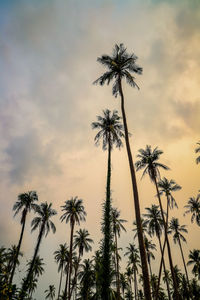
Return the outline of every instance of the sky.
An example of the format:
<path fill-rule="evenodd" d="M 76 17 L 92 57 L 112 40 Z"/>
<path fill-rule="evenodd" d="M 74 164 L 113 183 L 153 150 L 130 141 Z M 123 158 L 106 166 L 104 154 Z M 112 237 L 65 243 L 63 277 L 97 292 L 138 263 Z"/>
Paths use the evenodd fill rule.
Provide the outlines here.
<path fill-rule="evenodd" d="M 19 193 L 36 189 L 40 202 L 51 202 L 58 213 L 54 219 L 57 229 L 56 235 L 51 234 L 41 243 L 40 254 L 46 264 L 45 273 L 39 280 L 38 290 L 35 294 L 35 299 L 43 299 L 43 293 L 48 284 L 58 284 L 58 277 L 48 275 L 55 273 L 57 268 L 53 258 L 53 253 L 60 243 L 69 242 L 69 226 L 60 222 L 61 211 L 60 206 L 74 195 L 82 199 L 87 213 L 87 221 L 80 226 L 87 228 L 95 242 L 94 250 L 98 249 L 98 243 L 101 237 L 100 223 L 102 214 L 102 204 L 105 199 L 106 169 L 107 153 L 94 145 L 95 132 L 91 129 L 91 123 L 101 114 L 103 109 L 118 110 L 120 115 L 120 99 L 112 96 L 111 85 L 102 87 L 91 84 L 106 70 L 95 60 L 103 54 L 111 54 L 115 43 L 124 43 L 129 53 L 134 53 L 138 58 L 137 62 L 143 69 L 143 74 L 136 77 L 136 82 L 141 87 L 139 91 L 123 84 L 132 152 L 135 161 L 138 149 L 149 145 L 164 150 L 160 161 L 170 167 L 170 171 L 164 171 L 161 175 L 176 181 L 183 189 L 175 194 L 179 210 L 172 210 L 171 215 L 179 218 L 181 224 L 186 224 L 188 229 L 187 244 L 183 246 L 186 254 L 192 249 L 200 247 L 199 241 L 196 237 L 199 232 L 197 225 L 190 223 L 190 216 L 184 217 L 184 207 L 190 197 L 198 195 L 200 168 L 195 162 L 196 156 L 194 150 L 199 139 L 200 117 L 200 92 L 200 2 L 193 0 L 160 1 L 152 0 L 134 0 L 130 1 L 110 0 L 101 1 L 93 0 L 59 0 L 27 1 L 0 1 L 0 121 L 0 199 L 1 203 L 0 218 L 0 232 L 1 244 L 7 247 L 18 242 L 20 231 L 20 216 L 13 218 L 12 208 Z M 127 155 L 124 147 L 120 150 L 114 149 L 112 155 L 112 192 L 113 206 L 121 210 L 121 217 L 127 220 L 127 233 L 123 233 L 119 242 L 121 247 L 125 247 L 133 240 L 132 223 L 135 217 Z M 155 189 L 148 177 L 141 180 L 141 174 L 137 176 L 142 214 L 152 203 L 156 204 Z M 23 263 L 33 255 L 37 233 L 30 234 L 31 214 L 21 249 L 25 252 Z M 178 263 L 182 266 L 177 245 L 173 250 Z M 15 278 L 18 283 L 27 268 L 23 267 Z M 159 262 L 157 261 L 154 268 L 155 273 Z"/>

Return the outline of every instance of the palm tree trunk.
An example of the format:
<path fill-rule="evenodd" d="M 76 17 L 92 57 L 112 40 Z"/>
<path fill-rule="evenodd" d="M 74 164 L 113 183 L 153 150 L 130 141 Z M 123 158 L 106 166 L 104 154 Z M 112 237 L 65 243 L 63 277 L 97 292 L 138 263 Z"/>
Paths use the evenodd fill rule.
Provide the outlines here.
<path fill-rule="evenodd" d="M 156 293 L 157 298 L 158 296 L 158 295 L 160 284 L 161 277 L 162 271 L 162 267 L 164 259 L 164 254 L 166 243 L 166 234 L 165 236 L 162 252 L 160 266 L 159 270 L 158 283 Z M 168 227 L 169 211 L 169 197 L 167 194 L 167 209 L 166 224 L 166 225 L 168 231 Z"/>
<path fill-rule="evenodd" d="M 183 252 L 181 242 L 179 236 L 178 237 L 178 241 L 181 253 L 184 266 L 186 276 L 187 280 L 188 288 L 189 286 L 189 279 L 187 270 L 185 261 Z"/>
<path fill-rule="evenodd" d="M 65 299 L 67 299 L 67 295 L 68 295 L 68 299 L 71 299 L 69 298 L 70 296 L 70 288 L 71 282 L 72 266 L 72 259 L 73 243 L 73 239 L 74 227 L 75 223 L 73 219 L 71 225 L 71 230 L 70 245 L 69 261 L 69 276 L 68 289 L 65 289 L 64 298 Z"/>
<path fill-rule="evenodd" d="M 109 291 L 111 280 L 111 260 L 110 255 L 111 255 L 110 251 L 111 247 L 111 145 L 110 136 L 109 134 L 108 147 L 108 157 L 107 176 L 106 197 L 105 209 L 104 214 L 104 230 L 103 228 L 104 233 L 104 237 L 103 256 L 103 270 L 102 295 L 102 299 L 107 300 L 109 300 Z"/>
<path fill-rule="evenodd" d="M 25 281 L 24 282 L 22 286 L 22 289 L 20 293 L 20 300 L 23 300 L 25 296 L 28 289 L 28 285 L 30 281 L 30 279 L 32 275 L 33 269 L 35 262 L 35 260 L 38 254 L 39 249 L 43 235 L 44 230 L 45 226 L 45 222 L 43 222 L 39 233 L 37 243 L 34 254 L 31 264 L 29 269 L 28 274 Z"/>
<path fill-rule="evenodd" d="M 67 290 L 68 286 L 69 272 L 69 260 L 67 264 L 66 278 L 65 287 L 63 299 L 66 299 L 67 297 Z"/>
<path fill-rule="evenodd" d="M 154 177 L 154 181 L 156 188 L 157 195 L 159 202 L 161 213 L 163 221 L 165 233 L 166 243 L 167 243 L 168 253 L 170 268 L 172 276 L 173 283 L 174 289 L 175 298 L 176 300 L 180 300 L 180 296 L 178 291 L 176 279 L 175 275 L 174 270 L 172 259 L 170 246 L 168 237 L 167 232 L 167 225 L 165 221 L 164 214 L 161 201 L 160 194 L 158 189 L 157 180 L 155 176 Z"/>
<path fill-rule="evenodd" d="M 115 230 L 115 243 L 116 251 L 115 249 L 116 253 L 116 259 L 117 275 L 117 300 L 120 300 L 120 285 L 119 270 L 119 263 L 118 250 L 117 235 Z"/>
<path fill-rule="evenodd" d="M 58 299 L 59 299 L 61 287 L 62 281 L 63 271 L 63 267 L 62 265 L 61 272 L 60 281 L 59 285 L 58 294 Z"/>
<path fill-rule="evenodd" d="M 165 277 L 166 275 L 166 270 L 165 263 L 164 259 L 162 246 L 161 244 L 160 235 L 157 233 L 158 238 L 159 242 L 160 249 L 161 253 L 161 256 L 163 256 L 163 265 L 164 271 Z M 169 283 L 167 279 L 167 277 L 166 279 L 166 284 L 168 295 L 168 299 L 171 300 L 171 296 L 170 292 Z"/>
<path fill-rule="evenodd" d="M 12 284 L 12 282 L 14 275 L 17 263 L 18 257 L 20 250 L 23 237 L 25 226 L 26 220 L 27 210 L 24 210 L 23 222 L 21 231 L 20 238 L 18 243 L 16 256 L 12 270 L 9 282 L 10 287 Z"/>
<path fill-rule="evenodd" d="M 124 97 L 122 87 L 121 79 L 119 76 L 118 81 L 119 87 L 119 91 L 121 98 L 121 108 L 124 127 L 125 135 L 126 146 L 128 157 L 131 176 L 133 193 L 134 199 L 135 212 L 137 228 L 138 238 L 139 243 L 140 255 L 142 267 L 143 279 L 143 283 L 144 293 L 146 300 L 151 300 L 151 292 L 149 278 L 148 270 L 147 259 L 144 242 L 142 229 L 141 218 L 140 208 L 139 197 L 138 193 L 136 177 L 135 172 L 132 155 L 130 146 L 128 128 L 126 118 L 124 103 Z"/>

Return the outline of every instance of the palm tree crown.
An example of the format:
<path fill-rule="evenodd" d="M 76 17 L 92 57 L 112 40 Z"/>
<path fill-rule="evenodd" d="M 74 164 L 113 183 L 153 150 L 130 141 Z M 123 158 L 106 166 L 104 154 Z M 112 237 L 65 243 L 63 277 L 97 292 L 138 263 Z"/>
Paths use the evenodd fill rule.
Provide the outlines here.
<path fill-rule="evenodd" d="M 193 274 L 198 277 L 199 281 L 200 279 L 200 251 L 199 249 L 195 249 L 191 251 L 190 250 L 189 259 L 190 259 L 187 264 L 188 265 L 194 265 L 192 271 Z"/>
<path fill-rule="evenodd" d="M 38 196 L 36 192 L 37 191 L 30 191 L 26 193 L 22 193 L 18 195 L 18 201 L 14 204 L 13 209 L 15 212 L 14 216 L 15 216 L 23 209 L 21 220 L 21 224 L 23 224 L 25 216 L 26 213 L 32 211 L 30 210 L 35 208 L 35 206 L 34 202 L 37 201 L 38 201 Z"/>
<path fill-rule="evenodd" d="M 139 149 L 139 154 L 136 156 L 140 159 L 135 163 L 136 166 L 136 170 L 144 169 L 142 177 L 146 174 L 149 174 L 151 180 L 154 182 L 156 178 L 160 177 L 159 167 L 160 168 L 162 168 L 166 170 L 169 170 L 169 168 L 163 164 L 162 164 L 158 162 L 159 159 L 161 154 L 163 154 L 163 151 L 158 149 L 157 147 L 153 150 L 152 150 L 150 145 L 148 145 L 147 144 L 146 149 Z"/>
<path fill-rule="evenodd" d="M 167 178 L 163 177 L 158 183 L 159 190 L 161 195 L 164 193 L 167 198 L 168 198 L 169 202 L 168 204 L 170 208 L 177 207 L 178 207 L 175 199 L 172 194 L 172 192 L 177 191 L 181 189 L 181 186 L 177 184 L 176 183 L 173 179 L 169 180 Z"/>
<path fill-rule="evenodd" d="M 134 54 L 128 54 L 126 49 L 122 43 L 119 45 L 115 45 L 112 56 L 106 55 L 101 55 L 103 56 L 97 58 L 97 61 L 103 65 L 109 70 L 106 72 L 95 81 L 94 84 L 98 84 L 103 85 L 106 83 L 109 85 L 110 81 L 114 80 L 113 89 L 112 87 L 112 92 L 115 97 L 117 97 L 120 88 L 119 83 L 119 79 L 126 79 L 126 82 L 133 87 L 137 87 L 139 89 L 138 85 L 136 84 L 135 79 L 131 74 L 132 73 L 142 74 L 142 68 L 140 67 L 136 64 L 137 56 Z"/>
<path fill-rule="evenodd" d="M 151 236 L 155 234 L 158 236 L 160 236 L 162 232 L 163 226 L 163 222 L 160 210 L 159 211 L 159 206 L 155 205 L 153 205 L 149 208 L 145 208 L 147 211 L 147 213 L 143 215 L 148 219 L 146 221 L 148 225 L 148 231 L 150 235 Z"/>
<path fill-rule="evenodd" d="M 82 199 L 78 199 L 77 195 L 76 197 L 70 199 L 65 201 L 65 205 L 61 206 L 63 212 L 65 213 L 60 217 L 61 221 L 67 220 L 66 221 L 67 224 L 69 221 L 71 226 L 73 224 L 71 223 L 76 223 L 79 225 L 80 225 L 80 221 L 85 221 L 86 212 L 85 212 L 83 204 L 82 206 L 83 201 Z"/>
<path fill-rule="evenodd" d="M 200 153 L 200 142 L 197 142 L 198 147 L 195 149 L 195 153 Z M 196 162 L 197 164 L 200 163 L 200 156 L 199 156 L 196 158 Z"/>
<path fill-rule="evenodd" d="M 110 144 L 111 150 L 112 150 L 114 143 L 119 149 L 122 145 L 122 142 L 120 138 L 124 137 L 123 128 L 123 126 L 120 121 L 121 117 L 118 116 L 118 111 L 114 110 L 111 115 L 111 111 L 108 109 L 104 110 L 103 111 L 103 117 L 101 116 L 97 116 L 98 121 L 91 124 L 93 130 L 94 129 L 100 129 L 100 130 L 95 137 L 95 141 L 96 145 L 99 145 L 100 139 L 102 139 L 102 146 L 103 150 L 107 149 L 108 144 Z"/>
<path fill-rule="evenodd" d="M 174 233 L 173 236 L 174 243 L 176 243 L 179 239 L 185 242 L 186 242 L 186 240 L 184 236 L 183 237 L 182 232 L 186 233 L 188 232 L 186 228 L 185 229 L 186 225 L 181 225 L 179 224 L 179 220 L 176 218 L 172 218 L 169 225 L 169 233 Z"/>
<path fill-rule="evenodd" d="M 88 252 L 92 250 L 92 248 L 90 244 L 94 242 L 93 241 L 90 237 L 89 239 L 89 234 L 88 230 L 84 229 L 79 229 L 81 230 L 77 231 L 75 236 L 74 237 L 74 249 L 78 248 L 80 256 L 82 256 L 84 251 Z"/>
<path fill-rule="evenodd" d="M 200 194 L 198 194 L 196 198 L 194 197 L 190 197 L 188 201 L 188 204 L 184 207 L 188 209 L 186 210 L 185 214 L 191 213 L 192 214 L 191 219 L 192 223 L 193 223 L 195 218 L 196 220 L 196 222 L 199 227 L 200 225 Z"/>

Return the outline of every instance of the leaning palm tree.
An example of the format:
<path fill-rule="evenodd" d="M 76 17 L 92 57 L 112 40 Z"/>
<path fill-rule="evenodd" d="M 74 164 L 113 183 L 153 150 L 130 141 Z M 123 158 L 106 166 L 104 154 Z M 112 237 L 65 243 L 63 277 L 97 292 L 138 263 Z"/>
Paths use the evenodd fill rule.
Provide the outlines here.
<path fill-rule="evenodd" d="M 78 248 L 78 253 L 77 264 L 75 268 L 75 272 L 73 282 L 72 287 L 70 291 L 70 297 L 71 297 L 73 290 L 76 284 L 77 277 L 77 273 L 81 259 L 81 258 L 83 255 L 84 251 L 87 252 L 91 251 L 92 250 L 91 243 L 93 243 L 93 241 L 90 237 L 89 239 L 89 234 L 88 230 L 84 229 L 79 229 L 79 231 L 77 231 L 75 236 L 74 237 L 74 249 Z"/>
<path fill-rule="evenodd" d="M 186 211 L 185 214 L 191 213 L 192 214 L 191 219 L 192 224 L 193 223 L 195 219 L 198 226 L 200 226 L 200 194 L 198 194 L 196 198 L 194 197 L 190 197 L 188 201 L 188 204 L 185 206 L 184 207 L 188 209 Z"/>
<path fill-rule="evenodd" d="M 181 254 L 183 262 L 188 285 L 189 287 L 189 279 L 187 269 L 183 252 L 181 241 L 186 242 L 186 240 L 182 233 L 187 233 L 186 225 L 181 225 L 179 224 L 179 220 L 176 218 L 172 218 L 169 225 L 169 233 L 173 234 L 173 239 L 174 243 L 178 242 L 180 249 Z"/>
<path fill-rule="evenodd" d="M 86 213 L 83 205 L 83 201 L 82 199 L 78 199 L 77 195 L 76 197 L 73 197 L 69 200 L 65 200 L 65 205 L 61 206 L 62 210 L 63 211 L 64 211 L 63 215 L 60 218 L 62 223 L 65 220 L 66 223 L 70 223 L 71 230 L 70 239 L 69 263 L 69 275 L 67 272 L 66 281 L 64 295 L 64 299 L 66 299 L 70 297 L 71 278 L 72 270 L 72 262 L 73 244 L 74 230 L 75 224 L 76 224 L 80 225 L 80 221 L 85 221 L 85 219 Z"/>
<path fill-rule="evenodd" d="M 20 222 L 22 227 L 21 230 L 21 232 L 17 248 L 16 258 L 13 265 L 11 274 L 9 282 L 10 285 L 12 285 L 12 282 L 14 275 L 19 254 L 23 237 L 26 221 L 27 214 L 32 210 L 35 208 L 35 201 L 38 201 L 38 197 L 36 192 L 34 191 L 28 191 L 30 192 L 20 194 L 18 195 L 18 199 L 16 203 L 14 204 L 13 209 L 15 212 L 14 216 L 16 216 L 21 210 L 22 212 L 21 218 Z"/>
<path fill-rule="evenodd" d="M 48 299 L 53 300 L 55 296 L 55 286 L 53 285 L 49 285 L 49 287 L 46 291 L 45 289 L 46 296 L 45 299 Z"/>
<path fill-rule="evenodd" d="M 125 138 L 130 170 L 131 176 L 136 218 L 137 225 L 139 246 L 142 265 L 143 278 L 144 282 L 144 293 L 147 300 L 151 300 L 150 285 L 148 271 L 147 261 L 144 243 L 142 230 L 141 223 L 141 219 L 139 198 L 136 177 L 133 160 L 129 139 L 129 135 L 124 103 L 124 96 L 122 86 L 122 81 L 124 78 L 130 86 L 139 88 L 135 81 L 135 79 L 131 73 L 142 74 L 142 68 L 136 64 L 137 56 L 134 54 L 129 54 L 123 44 L 115 45 L 112 56 L 107 55 L 103 55 L 97 59 L 98 62 L 105 66 L 108 70 L 93 83 L 103 85 L 106 83 L 109 84 L 113 79 L 114 81 L 112 92 L 116 98 L 119 93 L 121 100 L 121 108 L 124 128 L 125 134 Z"/>
<path fill-rule="evenodd" d="M 148 174 L 150 178 L 150 179 L 155 185 L 160 208 L 161 214 L 163 221 L 165 232 L 165 236 L 167 245 L 168 253 L 170 268 L 172 274 L 173 282 L 175 293 L 175 299 L 180 299 L 179 295 L 175 277 L 173 264 L 170 246 L 168 237 L 167 232 L 167 225 L 165 221 L 164 213 L 161 200 L 160 193 L 158 187 L 158 180 L 160 177 L 160 169 L 169 170 L 169 168 L 165 165 L 159 162 L 160 155 L 163 154 L 163 151 L 158 149 L 156 146 L 156 148 L 152 150 L 150 145 L 146 145 L 146 149 L 139 149 L 139 154 L 136 156 L 139 158 L 135 165 L 136 165 L 137 171 L 143 169 L 144 169 L 142 177 L 146 174 Z"/>
<path fill-rule="evenodd" d="M 102 138 L 102 146 L 103 150 L 108 150 L 107 176 L 106 195 L 106 200 L 104 206 L 103 226 L 102 229 L 104 235 L 103 246 L 103 279 L 102 294 L 102 298 L 106 300 L 109 296 L 109 291 L 111 280 L 111 243 L 112 239 L 111 226 L 111 152 L 115 146 L 119 148 L 123 145 L 122 144 L 121 138 L 124 137 L 123 128 L 121 123 L 121 119 L 118 115 L 118 112 L 114 110 L 111 114 L 110 110 L 107 109 L 103 111 L 103 116 L 97 116 L 97 122 L 92 122 L 92 128 L 99 130 L 97 134 L 94 139 L 97 146 Z"/>
<path fill-rule="evenodd" d="M 195 153 L 200 153 L 200 142 L 197 142 L 198 147 L 195 149 Z M 197 164 L 200 163 L 200 156 L 199 156 L 196 158 L 196 162 Z"/>
<path fill-rule="evenodd" d="M 68 248 L 66 244 L 65 242 L 65 244 L 61 244 L 59 245 L 59 249 L 54 252 L 54 257 L 58 266 L 58 272 L 61 272 L 59 285 L 58 292 L 58 299 L 59 299 L 61 288 L 62 283 L 63 271 L 65 267 L 66 263 L 67 265 L 69 261 L 69 253 Z"/>
<path fill-rule="evenodd" d="M 121 230 L 126 231 L 125 226 L 124 228 L 123 223 L 128 222 L 125 220 L 120 218 L 120 211 L 119 211 L 115 208 L 113 208 L 111 213 L 112 223 L 112 230 L 114 235 L 115 245 L 115 251 L 116 269 L 116 274 L 117 292 L 117 299 L 119 300 L 120 298 L 120 285 L 119 268 L 119 263 L 118 246 L 118 242 L 117 238 L 120 237 L 121 231 Z"/>
<path fill-rule="evenodd" d="M 190 252 L 189 256 L 189 260 L 187 264 L 188 265 L 193 265 L 192 273 L 200 280 L 200 251 L 199 249 L 195 249 L 191 251 Z"/>
<path fill-rule="evenodd" d="M 35 217 L 31 222 L 32 230 L 33 231 L 39 228 L 39 233 L 34 253 L 28 272 L 26 279 L 24 280 L 20 294 L 20 300 L 23 300 L 28 289 L 29 282 L 32 276 L 33 271 L 36 258 L 38 254 L 42 239 L 45 235 L 46 238 L 51 229 L 54 234 L 56 232 L 56 228 L 54 224 L 50 219 L 58 213 L 53 209 L 52 208 L 52 203 L 48 204 L 47 202 L 35 206 L 35 212 L 39 215 Z"/>

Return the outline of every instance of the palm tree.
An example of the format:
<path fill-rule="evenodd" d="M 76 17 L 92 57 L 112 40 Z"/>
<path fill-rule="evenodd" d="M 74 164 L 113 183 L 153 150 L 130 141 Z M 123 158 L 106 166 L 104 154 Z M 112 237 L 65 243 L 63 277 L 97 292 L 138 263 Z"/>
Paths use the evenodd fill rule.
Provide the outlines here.
<path fill-rule="evenodd" d="M 37 230 L 35 229 L 39 228 L 39 233 L 35 250 L 29 269 L 27 276 L 23 284 L 22 289 L 20 294 L 21 298 L 19 299 L 23 300 L 25 296 L 25 294 L 28 288 L 29 282 L 32 276 L 32 274 L 34 267 L 35 261 L 38 254 L 42 239 L 42 238 L 47 236 L 50 230 L 54 233 L 56 232 L 56 228 L 54 224 L 50 219 L 58 213 L 53 209 L 52 208 L 52 203 L 48 204 L 47 202 L 35 206 L 35 212 L 39 215 L 33 219 L 31 223 L 32 229 L 32 231 Z"/>
<path fill-rule="evenodd" d="M 11 247 L 7 249 L 6 254 L 6 262 L 7 262 L 6 266 L 5 271 L 7 278 L 7 280 L 10 273 L 11 275 L 11 270 L 12 270 L 15 264 L 15 266 L 19 265 L 19 256 L 23 257 L 23 253 L 19 251 L 18 250 L 17 246 L 13 245 Z"/>
<path fill-rule="evenodd" d="M 123 131 L 123 127 L 120 122 L 121 118 L 118 116 L 118 112 L 114 110 L 111 115 L 111 110 L 107 109 L 103 111 L 103 116 L 97 116 L 97 122 L 92 122 L 92 129 L 99 129 L 99 131 L 95 137 L 95 142 L 97 146 L 102 138 L 102 146 L 103 150 L 108 150 L 107 176 L 106 195 L 106 201 L 104 207 L 103 226 L 102 230 L 104 235 L 103 250 L 103 273 L 104 271 L 103 277 L 102 298 L 106 300 L 108 298 L 111 279 L 111 261 L 110 259 L 111 255 L 110 250 L 112 238 L 111 235 L 111 152 L 114 146 L 114 145 L 119 148 L 122 146 L 121 138 L 124 137 Z"/>
<path fill-rule="evenodd" d="M 43 258 L 40 258 L 38 255 L 35 259 L 34 265 L 33 267 L 31 276 L 34 278 L 36 278 L 43 274 L 44 270 L 43 266 L 46 264 L 43 262 Z M 30 267 L 31 267 L 32 261 L 33 260 L 30 260 L 27 264 L 28 268 L 28 272 Z"/>
<path fill-rule="evenodd" d="M 116 273 L 117 291 L 117 299 L 120 299 L 120 285 L 119 268 L 119 263 L 118 246 L 118 242 L 117 237 L 120 237 L 121 231 L 121 230 L 126 231 L 125 226 L 124 228 L 123 223 L 127 222 L 126 220 L 120 219 L 120 211 L 119 211 L 115 208 L 113 208 L 111 212 L 112 218 L 112 230 L 114 235 L 115 243 L 115 251 L 116 269 Z"/>
<path fill-rule="evenodd" d="M 138 299 L 138 287 L 137 280 L 138 266 L 140 266 L 140 260 L 138 252 L 138 250 L 134 244 L 130 244 L 130 242 L 128 247 L 126 247 L 128 251 L 125 253 L 125 257 L 127 254 L 129 259 L 128 264 L 128 266 L 131 266 L 134 276 L 134 281 L 135 299 Z"/>
<path fill-rule="evenodd" d="M 155 260 L 155 257 L 152 251 L 154 250 L 158 250 L 156 249 L 156 245 L 150 240 L 145 236 L 144 238 L 145 246 L 147 254 L 147 259 L 149 266 L 151 278 L 152 276 L 151 260 L 151 259 Z"/>
<path fill-rule="evenodd" d="M 20 224 L 22 225 L 21 232 L 17 248 L 16 258 L 13 265 L 11 274 L 9 282 L 10 285 L 12 285 L 12 282 L 14 275 L 19 254 L 23 237 L 26 221 L 27 213 L 28 213 L 33 209 L 35 208 L 35 201 L 38 201 L 38 196 L 36 192 L 34 191 L 28 191 L 30 192 L 20 194 L 18 195 L 18 199 L 16 203 L 14 204 L 13 209 L 15 212 L 14 216 L 15 216 L 21 211 L 22 211 Z"/>
<path fill-rule="evenodd" d="M 47 294 L 45 298 L 46 299 L 48 299 L 53 300 L 55 296 L 55 286 L 53 285 L 49 285 L 49 288 L 46 290 L 45 291 L 46 295 Z"/>
<path fill-rule="evenodd" d="M 182 233 L 187 233 L 186 225 L 181 225 L 179 224 L 179 220 L 176 218 L 172 218 L 170 222 L 169 229 L 169 233 L 173 233 L 173 239 L 174 243 L 178 242 L 180 249 L 183 262 L 188 285 L 189 287 L 189 279 L 187 270 L 185 260 L 181 243 L 181 239 L 184 242 L 186 242 L 186 240 Z"/>
<path fill-rule="evenodd" d="M 69 262 L 69 277 L 67 273 L 64 295 L 64 299 L 67 299 L 67 294 L 69 298 L 70 296 L 70 288 L 72 269 L 72 260 L 73 244 L 74 228 L 75 224 L 76 224 L 80 225 L 80 221 L 85 221 L 86 212 L 85 212 L 83 204 L 82 206 L 83 201 L 82 199 L 78 199 L 77 195 L 76 197 L 73 197 L 69 200 L 65 200 L 65 205 L 61 206 L 62 210 L 63 211 L 64 211 L 63 215 L 60 217 L 61 221 L 61 222 L 66 221 L 66 223 L 70 222 L 71 231 L 70 240 Z"/>
<path fill-rule="evenodd" d="M 200 251 L 199 249 L 195 249 L 191 251 L 190 250 L 189 259 L 190 259 L 187 264 L 188 265 L 194 265 L 192 271 L 192 272 L 200 281 Z"/>
<path fill-rule="evenodd" d="M 171 251 L 169 241 L 167 234 L 167 226 L 165 221 L 163 209 L 160 194 L 158 187 L 158 178 L 160 178 L 160 168 L 165 170 L 169 170 L 169 168 L 165 165 L 159 162 L 158 161 L 163 151 L 158 149 L 157 147 L 153 150 L 152 151 L 151 146 L 147 145 L 145 149 L 139 149 L 139 154 L 136 156 L 140 159 L 136 162 L 135 166 L 136 164 L 137 171 L 143 169 L 144 169 L 142 177 L 146 174 L 148 174 L 150 178 L 151 181 L 155 184 L 157 196 L 158 197 L 161 214 L 163 221 L 165 231 L 165 235 L 168 251 L 169 262 L 172 275 L 174 288 L 175 292 L 175 299 L 179 300 L 179 295 L 177 287 L 176 280 L 174 273 L 173 261 L 172 260 Z"/>
<path fill-rule="evenodd" d="M 200 151 L 200 142 L 197 142 L 198 147 L 195 149 L 195 153 L 199 153 Z M 196 159 L 196 160 L 197 165 L 200 161 L 200 157 L 199 155 Z"/>
<path fill-rule="evenodd" d="M 185 206 L 184 207 L 188 209 L 186 211 L 185 214 L 191 213 L 192 214 L 191 219 L 192 224 L 193 223 L 195 219 L 198 226 L 200 226 L 200 194 L 198 194 L 196 198 L 194 197 L 190 197 L 188 201 L 188 204 Z"/>
<path fill-rule="evenodd" d="M 150 236 L 155 235 L 158 239 L 161 255 L 162 257 L 162 251 L 161 237 L 163 226 L 163 221 L 160 210 L 159 211 L 159 206 L 155 205 L 153 205 L 149 208 L 145 208 L 147 211 L 147 213 L 143 215 L 147 218 L 146 220 L 148 227 L 148 231 L 150 235 Z M 169 299 L 171 299 L 168 281 L 166 281 L 166 283 L 168 294 Z M 163 261 L 164 273 L 166 273 L 166 270 L 164 258 L 163 257 Z M 159 292 L 159 280 L 158 282 L 157 280 L 158 284 L 157 292 Z"/>
<path fill-rule="evenodd" d="M 61 272 L 60 281 L 59 283 L 58 294 L 58 298 L 59 300 L 60 293 L 62 282 L 63 272 L 65 265 L 69 263 L 69 253 L 68 248 L 66 244 L 65 242 L 65 244 L 61 244 L 59 245 L 59 249 L 54 252 L 54 257 L 58 266 L 58 272 L 62 271 Z"/>
<path fill-rule="evenodd" d="M 70 293 L 70 297 L 72 294 L 73 290 L 75 286 L 76 285 L 77 273 L 81 258 L 83 255 L 84 251 L 87 252 L 91 251 L 92 249 L 91 245 L 89 244 L 93 243 L 93 241 L 90 237 L 89 239 L 89 234 L 88 230 L 84 229 L 79 229 L 81 230 L 77 231 L 75 236 L 74 237 L 74 249 L 78 248 L 78 254 L 77 265 L 76 265 L 74 277 L 72 287 Z"/>
<path fill-rule="evenodd" d="M 145 233 L 147 233 L 147 221 L 141 217 L 141 224 L 144 240 L 145 238 Z M 137 236 L 137 224 L 135 220 L 133 223 L 134 226 L 133 231 L 134 232 L 135 232 L 134 236 L 134 240 Z"/>
<path fill-rule="evenodd" d="M 81 270 L 78 275 L 78 276 L 80 280 L 80 298 L 78 299 L 89 300 L 92 292 L 92 288 L 94 284 L 94 272 L 92 262 L 93 261 L 89 259 L 85 259 L 83 262 L 83 264 L 81 266 Z"/>
<path fill-rule="evenodd" d="M 112 79 L 114 82 L 112 92 L 115 97 L 117 97 L 119 93 L 121 100 L 121 108 L 124 128 L 127 153 L 128 157 L 131 176 L 134 201 L 136 218 L 138 233 L 139 246 L 142 265 L 142 269 L 144 282 L 144 293 L 147 300 L 151 300 L 150 287 L 146 254 L 145 249 L 142 230 L 141 223 L 141 219 L 139 198 L 136 177 L 133 160 L 129 139 L 129 135 L 126 117 L 124 102 L 124 96 L 122 86 L 122 79 L 126 79 L 126 81 L 130 86 L 139 88 L 135 81 L 135 79 L 131 73 L 142 74 L 142 68 L 136 64 L 137 57 L 133 54 L 128 54 L 123 44 L 115 45 L 112 56 L 107 55 L 103 55 L 97 59 L 98 62 L 105 66 L 108 70 L 93 83 L 103 85 L 106 83 L 106 81 L 108 85 Z"/>

